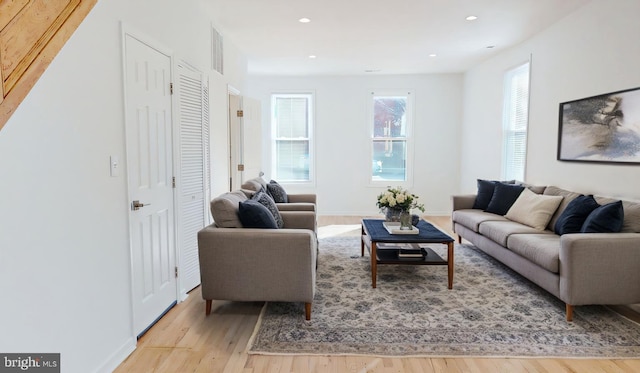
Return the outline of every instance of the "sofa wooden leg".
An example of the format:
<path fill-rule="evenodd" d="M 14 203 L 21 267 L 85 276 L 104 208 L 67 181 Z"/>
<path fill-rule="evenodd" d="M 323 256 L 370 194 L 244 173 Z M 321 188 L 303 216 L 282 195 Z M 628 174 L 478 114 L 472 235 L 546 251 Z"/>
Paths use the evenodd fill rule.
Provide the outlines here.
<path fill-rule="evenodd" d="M 311 311 L 312 303 L 305 303 L 305 316 L 306 320 L 310 320 L 311 318 Z"/>
<path fill-rule="evenodd" d="M 458 243 L 461 244 L 462 242 L 462 238 L 459 234 L 458 236 Z"/>
<path fill-rule="evenodd" d="M 569 322 L 571 322 L 573 318 L 573 312 L 574 306 L 569 304 L 566 304 L 566 320 Z"/>
<path fill-rule="evenodd" d="M 211 312 L 212 304 L 212 300 L 206 300 L 206 316 L 208 316 Z"/>

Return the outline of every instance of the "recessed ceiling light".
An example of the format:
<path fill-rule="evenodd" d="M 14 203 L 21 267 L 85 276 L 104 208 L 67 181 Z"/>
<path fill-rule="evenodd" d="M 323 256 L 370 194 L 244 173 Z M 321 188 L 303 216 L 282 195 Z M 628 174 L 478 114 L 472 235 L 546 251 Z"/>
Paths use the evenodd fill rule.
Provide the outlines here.
<path fill-rule="evenodd" d="M 314 55 L 309 55 L 308 58 L 310 59 L 314 59 L 318 56 Z"/>
<path fill-rule="evenodd" d="M 380 69 L 367 69 L 363 71 L 367 73 L 372 73 L 379 72 L 382 70 Z"/>
<path fill-rule="evenodd" d="M 308 18 L 302 18 L 298 20 L 300 21 L 298 22 L 304 23 L 308 23 L 312 21 Z"/>
<path fill-rule="evenodd" d="M 438 55 L 434 53 L 431 54 L 429 54 L 429 57 L 435 57 Z"/>
<path fill-rule="evenodd" d="M 496 48 L 495 47 L 495 45 L 490 45 L 485 48 L 490 49 Z"/>
<path fill-rule="evenodd" d="M 471 15 L 469 16 L 468 17 L 467 15 L 466 20 L 471 21 L 475 20 L 479 17 Z"/>

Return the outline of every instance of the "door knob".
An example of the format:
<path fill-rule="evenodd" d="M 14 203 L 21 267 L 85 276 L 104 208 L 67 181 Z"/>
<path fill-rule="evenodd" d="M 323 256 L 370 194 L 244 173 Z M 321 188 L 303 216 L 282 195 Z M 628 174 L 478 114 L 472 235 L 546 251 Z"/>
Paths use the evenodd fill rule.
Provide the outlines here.
<path fill-rule="evenodd" d="M 137 200 L 135 200 L 131 203 L 131 207 L 133 211 L 139 210 L 140 208 L 145 206 L 149 206 L 151 204 L 145 204 L 141 203 Z"/>

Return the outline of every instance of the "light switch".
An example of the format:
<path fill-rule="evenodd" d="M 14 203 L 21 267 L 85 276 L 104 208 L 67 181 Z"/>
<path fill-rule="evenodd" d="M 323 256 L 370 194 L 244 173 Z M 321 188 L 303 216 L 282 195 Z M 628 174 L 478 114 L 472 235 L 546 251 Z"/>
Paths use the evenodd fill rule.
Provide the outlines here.
<path fill-rule="evenodd" d="M 119 160 L 117 156 L 110 156 L 110 176 L 113 177 L 118 177 L 119 175 L 119 170 L 120 166 L 119 164 Z"/>

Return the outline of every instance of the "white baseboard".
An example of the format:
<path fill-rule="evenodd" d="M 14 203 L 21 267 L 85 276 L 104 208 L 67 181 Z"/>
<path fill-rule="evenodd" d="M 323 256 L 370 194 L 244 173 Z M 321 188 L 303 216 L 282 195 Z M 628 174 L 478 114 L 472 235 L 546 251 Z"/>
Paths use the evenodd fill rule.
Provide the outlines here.
<path fill-rule="evenodd" d="M 114 371 L 136 348 L 136 341 L 135 337 L 131 337 L 125 341 L 125 343 L 106 359 L 106 360 L 99 368 L 94 371 L 97 373 L 110 373 Z"/>

